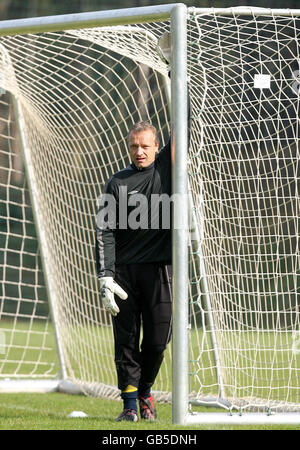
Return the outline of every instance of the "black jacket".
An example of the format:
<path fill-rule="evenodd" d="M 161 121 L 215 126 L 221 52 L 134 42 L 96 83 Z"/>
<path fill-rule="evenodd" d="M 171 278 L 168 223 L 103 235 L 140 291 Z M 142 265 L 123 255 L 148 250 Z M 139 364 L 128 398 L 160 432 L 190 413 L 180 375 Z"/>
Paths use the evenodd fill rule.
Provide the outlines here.
<path fill-rule="evenodd" d="M 171 255 L 172 251 L 171 238 L 171 148 L 170 142 L 159 152 L 154 162 L 146 168 L 139 169 L 133 164 L 118 172 L 111 177 L 106 186 L 102 198 L 102 202 L 97 215 L 96 230 L 96 250 L 97 272 L 98 277 L 109 276 L 114 276 L 115 264 L 130 264 L 154 262 L 162 262 L 171 263 Z M 109 203 L 107 193 L 112 196 Z"/>

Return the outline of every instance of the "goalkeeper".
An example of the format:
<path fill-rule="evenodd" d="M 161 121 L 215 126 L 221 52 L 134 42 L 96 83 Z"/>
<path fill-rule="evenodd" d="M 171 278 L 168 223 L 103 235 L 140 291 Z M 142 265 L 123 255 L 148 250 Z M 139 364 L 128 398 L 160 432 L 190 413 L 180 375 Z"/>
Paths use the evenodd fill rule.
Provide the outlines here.
<path fill-rule="evenodd" d="M 141 418 L 151 421 L 157 419 L 151 388 L 155 380 L 164 357 L 164 352 L 171 336 L 172 301 L 171 296 L 171 245 L 170 208 L 164 208 L 158 198 L 163 194 L 171 197 L 171 150 L 170 142 L 158 153 L 159 143 L 157 130 L 148 122 L 140 122 L 131 129 L 128 138 L 129 150 L 132 162 L 129 166 L 113 175 L 107 183 L 100 207 L 97 215 L 96 232 L 96 246 L 97 274 L 99 279 L 101 297 L 104 307 L 112 314 L 115 348 L 115 361 L 119 387 L 123 401 L 123 410 L 116 420 L 138 421 L 138 404 Z M 143 329 L 143 338 L 140 346 L 141 325 Z"/>

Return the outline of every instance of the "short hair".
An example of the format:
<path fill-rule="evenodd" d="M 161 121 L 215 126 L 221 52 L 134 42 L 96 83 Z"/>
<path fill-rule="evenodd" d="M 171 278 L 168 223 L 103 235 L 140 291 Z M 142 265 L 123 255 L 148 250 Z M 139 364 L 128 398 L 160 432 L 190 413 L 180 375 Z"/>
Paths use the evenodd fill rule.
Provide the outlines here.
<path fill-rule="evenodd" d="M 149 122 L 145 121 L 141 121 L 133 125 L 128 134 L 128 143 L 131 135 L 132 134 L 137 133 L 148 130 L 151 130 L 153 133 L 155 141 L 155 144 L 159 145 L 159 137 L 158 132 L 155 126 L 154 126 Z"/>

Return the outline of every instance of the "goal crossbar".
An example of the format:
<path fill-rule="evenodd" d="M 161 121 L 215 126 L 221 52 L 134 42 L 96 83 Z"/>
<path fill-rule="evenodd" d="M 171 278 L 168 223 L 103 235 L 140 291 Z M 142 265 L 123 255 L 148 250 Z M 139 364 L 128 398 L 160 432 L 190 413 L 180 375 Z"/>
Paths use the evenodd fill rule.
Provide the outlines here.
<path fill-rule="evenodd" d="M 145 22 L 153 22 L 169 20 L 173 9 L 180 7 L 180 3 L 173 4 L 141 7 L 135 8 L 128 8 L 105 11 L 100 11 L 49 16 L 44 16 L 32 18 L 16 19 L 6 20 L 0 22 L 0 36 L 17 35 L 32 33 L 61 31 L 64 30 L 88 28 L 129 24 L 137 24 Z"/>
<path fill-rule="evenodd" d="M 192 7 L 188 9 L 192 15 L 193 13 L 203 15 L 208 14 L 228 16 L 233 14 L 237 14 L 241 16 L 249 15 L 254 17 L 257 16 L 262 16 L 264 15 L 277 17 L 275 16 L 294 16 L 296 17 L 300 15 L 300 9 L 289 9 L 269 8 L 248 6 L 235 6 L 237 7 L 215 8 L 204 8 Z"/>

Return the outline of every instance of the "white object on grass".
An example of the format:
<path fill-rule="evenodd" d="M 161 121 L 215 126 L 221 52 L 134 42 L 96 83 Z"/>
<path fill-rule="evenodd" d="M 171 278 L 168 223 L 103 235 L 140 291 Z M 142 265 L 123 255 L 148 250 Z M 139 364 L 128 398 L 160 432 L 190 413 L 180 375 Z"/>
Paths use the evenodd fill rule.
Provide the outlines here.
<path fill-rule="evenodd" d="M 66 417 L 71 418 L 83 418 L 88 417 L 88 415 L 82 411 L 73 411 Z"/>

